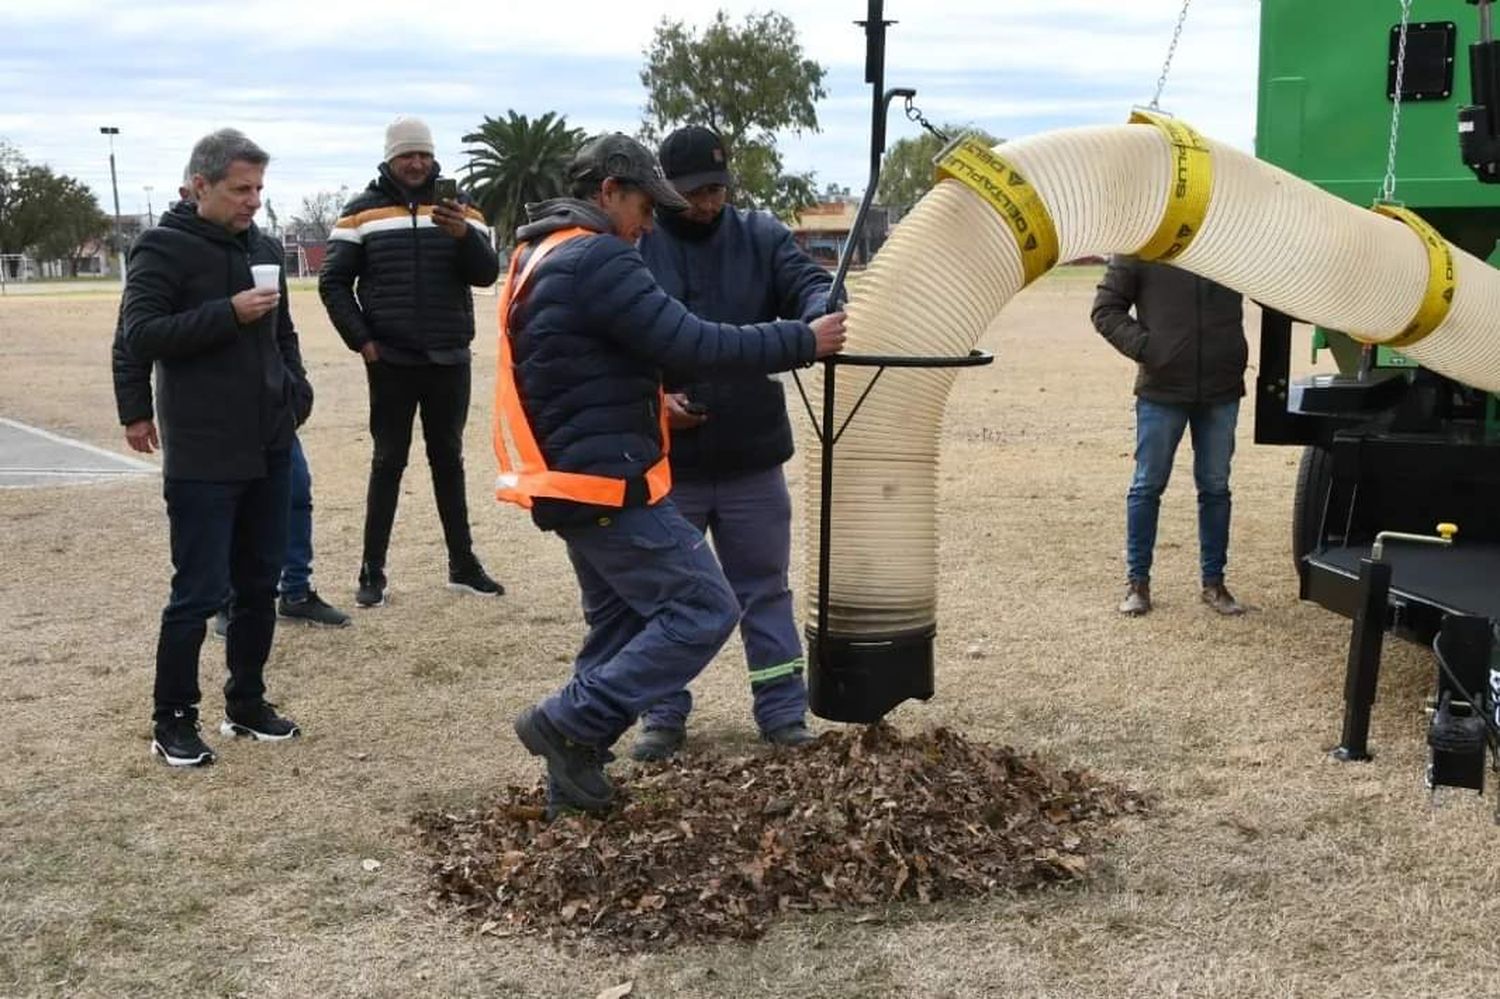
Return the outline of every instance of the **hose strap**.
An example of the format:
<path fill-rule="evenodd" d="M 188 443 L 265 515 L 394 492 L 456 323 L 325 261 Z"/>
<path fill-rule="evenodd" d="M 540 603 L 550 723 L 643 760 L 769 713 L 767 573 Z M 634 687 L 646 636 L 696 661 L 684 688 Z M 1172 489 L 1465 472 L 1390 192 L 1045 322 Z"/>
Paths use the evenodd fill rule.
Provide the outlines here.
<path fill-rule="evenodd" d="M 1130 124 L 1149 124 L 1161 131 L 1171 147 L 1172 163 L 1172 178 L 1162 219 L 1154 234 L 1135 254 L 1143 260 L 1172 261 L 1187 250 L 1203 226 L 1213 188 L 1213 168 L 1211 151 L 1206 140 L 1191 127 L 1166 115 L 1146 110 L 1136 110 L 1131 113 Z"/>
<path fill-rule="evenodd" d="M 993 208 L 1012 231 L 1021 254 L 1025 283 L 1029 285 L 1058 263 L 1059 247 L 1055 224 L 1045 204 L 1036 190 L 1017 169 L 977 138 L 965 134 L 948 145 L 935 159 L 937 179 L 952 178 L 973 190 Z"/>
<path fill-rule="evenodd" d="M 1420 342 L 1432 333 L 1447 317 L 1456 289 L 1456 272 L 1452 247 L 1428 222 L 1407 208 L 1391 203 L 1378 202 L 1372 206 L 1375 212 L 1405 224 L 1422 240 L 1428 257 L 1429 273 L 1425 293 L 1414 317 L 1401 333 L 1392 339 L 1381 341 L 1358 334 L 1349 334 L 1361 342 L 1381 344 L 1394 349 L 1404 349 Z"/>

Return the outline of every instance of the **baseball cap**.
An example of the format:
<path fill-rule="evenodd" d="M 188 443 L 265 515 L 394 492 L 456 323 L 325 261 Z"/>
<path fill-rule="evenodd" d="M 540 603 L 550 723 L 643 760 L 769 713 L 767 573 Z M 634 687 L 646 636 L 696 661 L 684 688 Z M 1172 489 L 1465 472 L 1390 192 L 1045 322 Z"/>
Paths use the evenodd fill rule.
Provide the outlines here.
<path fill-rule="evenodd" d="M 666 177 L 679 192 L 686 193 L 708 185 L 718 184 L 729 185 L 730 179 L 727 167 L 727 158 L 722 140 L 716 132 L 703 126 L 692 125 L 674 130 L 662 143 L 660 149 L 660 161 Z"/>
<path fill-rule="evenodd" d="M 632 183 L 642 188 L 660 206 L 675 210 L 685 209 L 689 204 L 667 180 L 657 159 L 644 145 L 620 132 L 603 134 L 590 138 L 575 155 L 567 170 L 570 181 L 589 180 L 602 181 L 611 177 Z"/>

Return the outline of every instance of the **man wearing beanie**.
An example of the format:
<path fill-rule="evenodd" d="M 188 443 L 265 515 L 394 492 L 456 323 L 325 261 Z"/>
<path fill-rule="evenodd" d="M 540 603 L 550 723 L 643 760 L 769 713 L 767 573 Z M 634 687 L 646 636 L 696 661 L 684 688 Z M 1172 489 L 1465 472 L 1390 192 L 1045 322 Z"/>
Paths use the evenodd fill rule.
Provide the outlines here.
<path fill-rule="evenodd" d="M 755 372 L 713 371 L 703 373 L 667 396 L 674 429 L 670 459 L 673 478 L 672 500 L 694 526 L 709 535 L 743 613 L 739 626 L 747 660 L 754 716 L 763 739 L 777 745 L 798 746 L 814 738 L 803 721 L 807 705 L 803 655 L 789 585 L 791 503 L 782 466 L 794 452 L 782 382 Z M 731 177 L 722 139 L 707 127 L 687 126 L 668 135 L 658 154 L 666 177 L 689 204 L 680 213 L 657 208 L 657 227 L 643 238 L 639 250 L 659 284 L 697 316 L 739 325 L 786 319 L 809 321 L 827 311 L 831 275 L 795 245 L 790 231 L 768 213 L 744 211 L 726 204 Z M 640 760 L 667 759 L 682 746 L 692 697 L 686 689 L 672 693 L 647 711 L 631 755 Z"/>
<path fill-rule="evenodd" d="M 425 446 L 448 556 L 449 588 L 484 596 L 499 596 L 505 590 L 487 574 L 473 551 L 466 504 L 462 448 L 471 388 L 470 343 L 475 335 L 471 286 L 489 286 L 498 278 L 499 266 L 483 216 L 464 199 L 435 203 L 436 181 L 440 173 L 430 129 L 420 118 L 401 116 L 386 127 L 384 159 L 374 180 L 346 206 L 331 235 L 319 282 L 320 294 L 333 324 L 350 349 L 363 357 L 369 388 L 373 455 L 367 495 L 362 561 L 355 603 L 366 608 L 385 604 L 387 552 L 416 415 L 420 410 Z"/>

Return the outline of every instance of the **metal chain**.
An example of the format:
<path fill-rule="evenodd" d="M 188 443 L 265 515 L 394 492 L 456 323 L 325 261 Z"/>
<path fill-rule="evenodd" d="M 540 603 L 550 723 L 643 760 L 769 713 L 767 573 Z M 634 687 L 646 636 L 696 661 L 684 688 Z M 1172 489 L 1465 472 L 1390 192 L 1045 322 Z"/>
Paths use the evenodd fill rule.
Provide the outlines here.
<path fill-rule="evenodd" d="M 904 98 L 905 115 L 907 119 L 918 124 L 946 144 L 951 138 L 931 123 L 915 105 L 912 97 L 908 96 Z"/>
<path fill-rule="evenodd" d="M 1393 98 L 1393 106 L 1389 139 L 1387 166 L 1380 199 L 1386 203 L 1394 202 L 1396 186 L 1396 161 L 1399 137 L 1404 75 L 1412 0 L 1401 0 L 1401 16 Z"/>
<path fill-rule="evenodd" d="M 1184 0 L 1183 4 L 1156 87 L 1155 93 L 1148 106 L 1153 111 L 1160 110 L 1159 102 L 1170 74 L 1172 64 L 1184 27 L 1192 0 Z"/>

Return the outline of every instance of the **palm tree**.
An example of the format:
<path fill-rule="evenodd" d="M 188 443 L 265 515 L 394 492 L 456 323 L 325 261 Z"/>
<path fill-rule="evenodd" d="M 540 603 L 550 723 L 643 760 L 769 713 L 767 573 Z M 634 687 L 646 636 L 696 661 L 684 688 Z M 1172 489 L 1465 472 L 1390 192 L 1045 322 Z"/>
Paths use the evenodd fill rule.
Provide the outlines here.
<path fill-rule="evenodd" d="M 486 116 L 478 130 L 463 136 L 463 142 L 471 144 L 464 185 L 491 226 L 497 231 L 502 246 L 512 243 L 516 226 L 524 221 L 524 204 L 567 194 L 566 167 L 586 137 L 582 130 L 567 127 L 565 117 L 552 111 L 532 120 L 509 109 L 504 120 Z"/>

